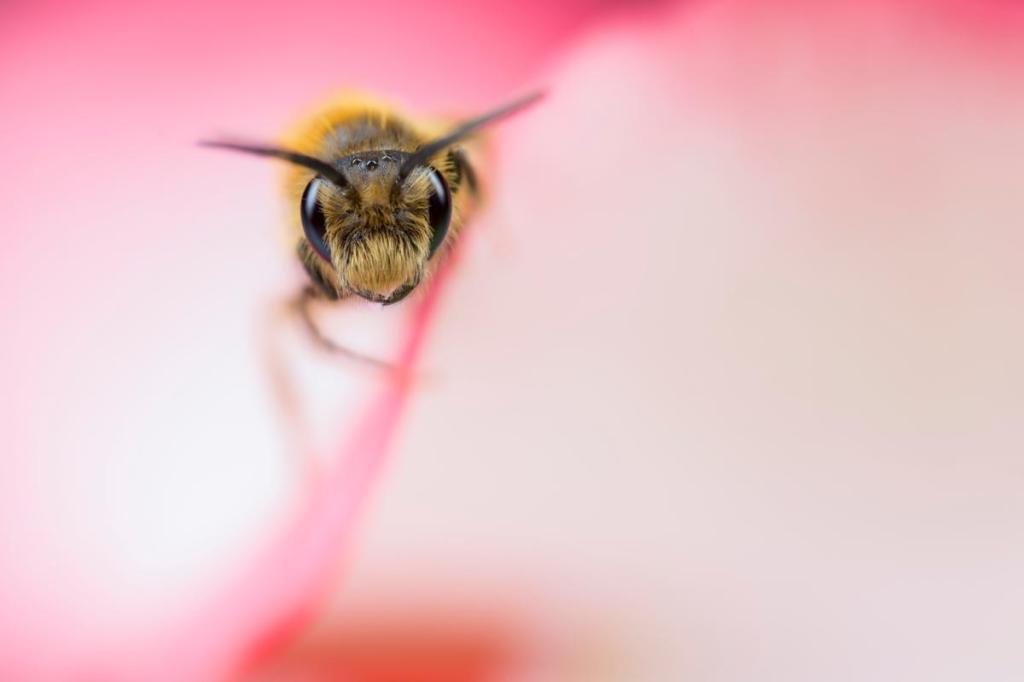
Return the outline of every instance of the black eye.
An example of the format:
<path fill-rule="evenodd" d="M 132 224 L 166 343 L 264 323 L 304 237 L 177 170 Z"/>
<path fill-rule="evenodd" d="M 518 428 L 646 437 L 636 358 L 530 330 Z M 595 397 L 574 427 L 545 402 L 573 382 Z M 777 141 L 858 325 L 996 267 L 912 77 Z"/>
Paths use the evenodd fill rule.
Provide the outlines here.
<path fill-rule="evenodd" d="M 435 169 L 429 168 L 429 176 L 433 190 L 429 202 L 429 221 L 433 231 L 428 258 L 432 255 L 443 242 L 447 233 L 452 213 L 452 202 L 447 183 L 442 174 Z"/>
<path fill-rule="evenodd" d="M 325 260 L 330 263 L 331 259 L 330 250 L 325 241 L 326 224 L 324 215 L 318 201 L 319 190 L 323 183 L 322 179 L 318 177 L 309 182 L 303 193 L 300 203 L 301 220 L 306 239 L 316 252 Z"/>

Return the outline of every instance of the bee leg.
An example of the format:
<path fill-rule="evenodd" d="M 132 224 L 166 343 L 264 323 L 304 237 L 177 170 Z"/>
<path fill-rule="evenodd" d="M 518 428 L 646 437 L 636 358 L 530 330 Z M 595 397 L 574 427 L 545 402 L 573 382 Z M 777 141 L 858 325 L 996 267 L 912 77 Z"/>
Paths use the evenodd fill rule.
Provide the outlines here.
<path fill-rule="evenodd" d="M 337 344 L 327 337 L 315 323 L 309 305 L 319 297 L 333 302 L 339 300 L 339 294 L 332 284 L 325 279 L 320 269 L 314 264 L 319 257 L 309 246 L 305 240 L 300 240 L 296 249 L 298 257 L 312 283 L 301 290 L 290 302 L 290 307 L 298 316 L 310 337 L 321 350 L 333 355 L 339 355 L 368 364 L 390 369 L 389 364 L 352 351 Z"/>
<path fill-rule="evenodd" d="M 329 354 L 343 357 L 370 366 L 380 369 L 391 370 L 396 369 L 393 365 L 385 361 L 359 353 L 338 344 L 324 334 L 314 320 L 310 307 L 311 303 L 320 297 L 317 291 L 313 286 L 305 286 L 291 302 L 292 309 L 298 316 L 310 338 L 319 349 Z"/>
<path fill-rule="evenodd" d="M 284 434 L 287 448 L 295 474 L 307 487 L 311 487 L 319 477 L 320 465 L 314 453 L 310 436 L 311 432 L 302 404 L 301 396 L 296 388 L 292 374 L 289 370 L 280 332 L 283 324 L 293 318 L 294 301 L 290 299 L 273 307 L 265 319 L 266 325 L 262 335 L 263 343 L 263 355 L 280 425 Z"/>
<path fill-rule="evenodd" d="M 311 304 L 314 300 L 324 298 L 313 285 L 307 285 L 296 294 L 274 307 L 266 319 L 267 325 L 263 334 L 263 354 L 274 400 L 289 451 L 293 453 L 293 465 L 297 476 L 307 485 L 313 485 L 320 476 L 321 464 L 313 454 L 312 432 L 299 390 L 289 369 L 281 332 L 283 323 L 294 323 L 296 316 L 301 321 L 303 329 L 318 348 L 333 355 L 340 355 L 376 369 L 394 369 L 389 363 L 357 353 L 335 343 L 324 334 L 316 324 L 312 315 Z"/>
<path fill-rule="evenodd" d="M 335 289 L 324 277 L 320 269 L 313 264 L 319 257 L 310 247 L 307 242 L 303 239 L 298 244 L 296 251 L 298 257 L 306 273 L 322 295 L 329 300 L 336 300 L 339 298 L 338 293 Z"/>

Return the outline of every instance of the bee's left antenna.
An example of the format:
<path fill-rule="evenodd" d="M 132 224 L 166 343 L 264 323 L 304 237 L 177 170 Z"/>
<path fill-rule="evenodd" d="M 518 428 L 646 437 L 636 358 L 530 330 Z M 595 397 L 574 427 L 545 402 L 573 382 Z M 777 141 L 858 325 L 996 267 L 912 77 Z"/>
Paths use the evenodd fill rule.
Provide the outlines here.
<path fill-rule="evenodd" d="M 544 95 L 544 91 L 538 91 L 509 103 L 497 109 L 463 123 L 449 134 L 428 143 L 413 153 L 403 162 L 398 175 L 399 181 L 403 180 L 415 167 L 426 164 L 434 155 L 480 128 L 488 124 L 517 112 L 541 99 Z"/>

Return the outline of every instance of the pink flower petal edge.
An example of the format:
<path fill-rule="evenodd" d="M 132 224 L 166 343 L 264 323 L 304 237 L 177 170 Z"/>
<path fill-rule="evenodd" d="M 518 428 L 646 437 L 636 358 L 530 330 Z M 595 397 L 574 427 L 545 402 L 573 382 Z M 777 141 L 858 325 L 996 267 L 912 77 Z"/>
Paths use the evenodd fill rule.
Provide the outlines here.
<path fill-rule="evenodd" d="M 248 565 L 241 568 L 235 578 L 162 641 L 130 664 L 131 670 L 122 670 L 109 677 L 117 679 L 163 681 L 237 679 L 286 643 L 315 615 L 317 603 L 327 592 L 350 546 L 360 511 L 380 473 L 410 394 L 413 373 L 452 264 L 451 260 L 438 273 L 413 312 L 396 367 L 377 395 L 369 400 L 364 415 L 357 421 L 348 441 L 339 445 L 329 467 L 313 482 L 299 507 Z"/>

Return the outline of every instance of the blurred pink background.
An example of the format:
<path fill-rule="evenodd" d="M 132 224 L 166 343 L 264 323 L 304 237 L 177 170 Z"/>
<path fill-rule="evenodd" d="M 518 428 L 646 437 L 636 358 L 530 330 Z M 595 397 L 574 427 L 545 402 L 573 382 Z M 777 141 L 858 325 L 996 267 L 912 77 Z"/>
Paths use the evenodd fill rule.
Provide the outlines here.
<path fill-rule="evenodd" d="M 1024 574 L 1024 323 L 1021 316 L 1024 207 L 1024 12 L 1012 2 L 702 2 L 477 3 L 165 4 L 16 2 L 0 5 L 0 138 L 6 161 L 0 204 L 0 680 L 169 679 L 727 680 L 1010 679 L 1023 675 Z M 471 114 L 540 85 L 551 93 L 542 105 L 492 131 L 491 198 L 434 308 L 419 380 L 406 392 L 370 372 L 318 358 L 295 337 L 283 344 L 315 422 L 317 448 L 339 487 L 309 488 L 297 473 L 265 375 L 262 334 L 267 308 L 302 281 L 280 237 L 283 216 L 275 166 L 196 149 L 194 140 L 221 133 L 271 140 L 325 94 L 347 86 L 385 95 L 412 109 Z M 399 310 L 360 309 L 333 317 L 337 332 L 370 350 L 397 353 L 426 293 Z M 341 452 L 388 452 L 344 498 Z M 357 440 L 361 424 L 392 424 L 376 408 L 392 397 L 395 440 Z M 324 521 L 350 502 L 345 523 Z"/>

